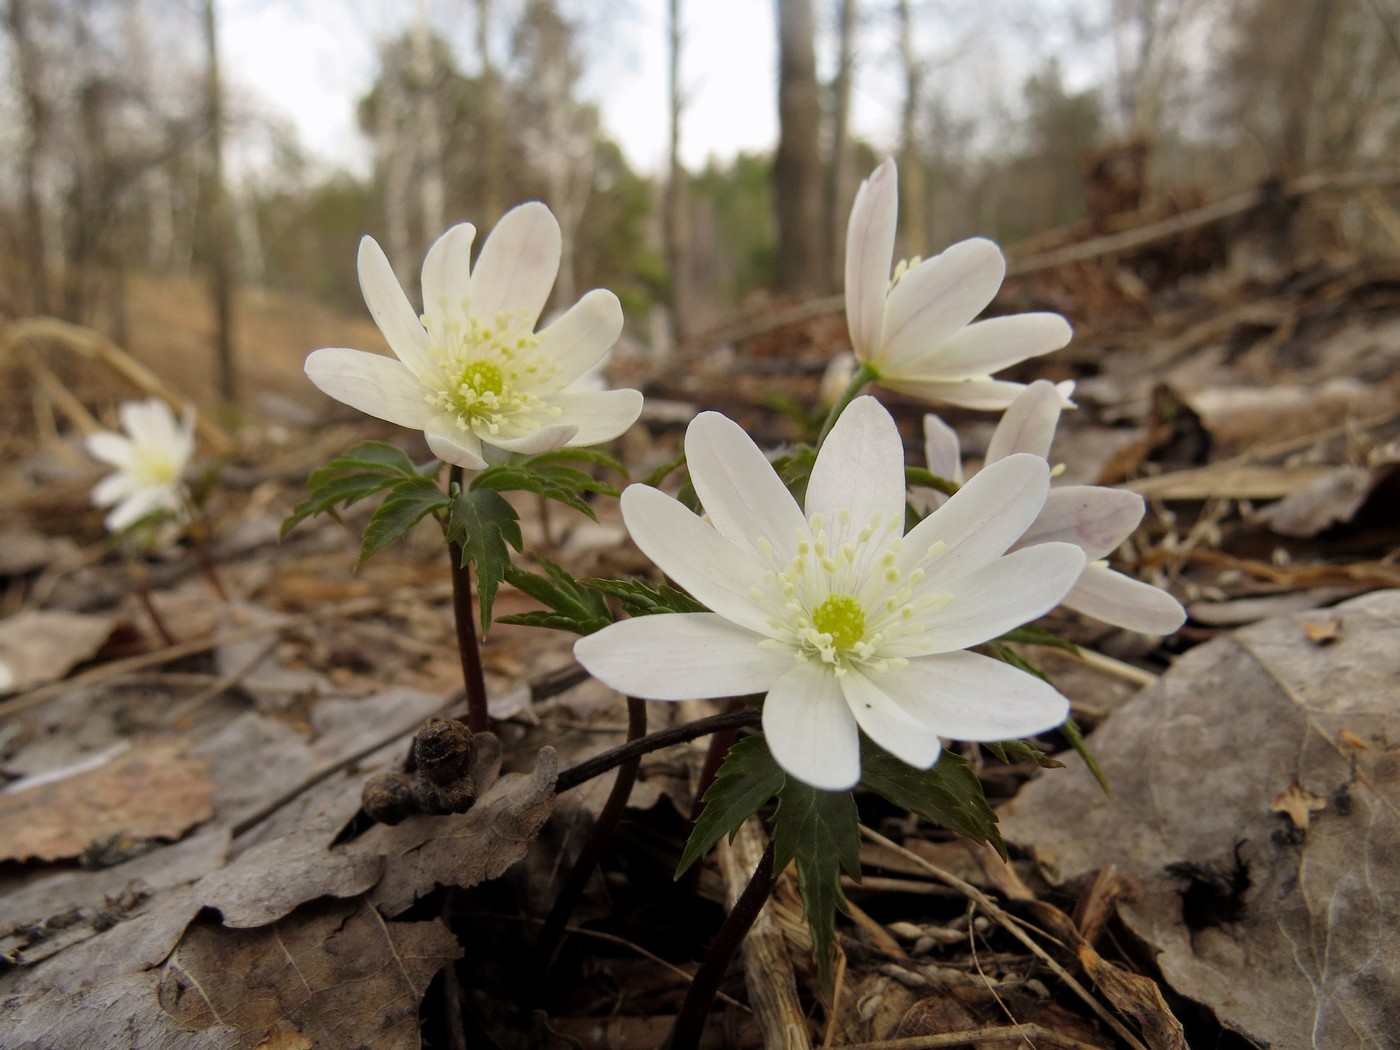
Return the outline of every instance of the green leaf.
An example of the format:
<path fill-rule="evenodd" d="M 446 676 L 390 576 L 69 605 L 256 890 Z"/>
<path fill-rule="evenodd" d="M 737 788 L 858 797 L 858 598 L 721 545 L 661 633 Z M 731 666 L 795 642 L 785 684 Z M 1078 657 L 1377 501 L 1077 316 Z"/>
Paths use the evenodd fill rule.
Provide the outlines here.
<path fill-rule="evenodd" d="M 1087 767 L 1095 778 L 1105 795 L 1111 797 L 1111 790 L 1105 775 L 1094 757 L 1087 747 L 1087 743 L 1079 727 L 1073 718 L 1067 718 L 1060 728 L 1076 752 L 1085 763 Z"/>
<path fill-rule="evenodd" d="M 518 551 L 522 549 L 523 542 L 517 513 L 505 498 L 491 488 L 473 488 L 455 492 L 452 498 L 446 533 L 447 542 L 461 547 L 461 566 L 473 565 L 475 569 L 483 635 L 489 627 L 495 596 L 510 564 L 508 545 Z"/>
<path fill-rule="evenodd" d="M 858 815 L 851 791 L 830 792 L 814 788 L 788 776 L 779 793 L 779 804 L 773 818 L 774 872 L 781 872 L 791 859 L 797 860 L 799 888 L 823 986 L 830 992 L 833 982 L 833 947 L 835 939 L 835 911 L 844 900 L 840 884 L 841 871 L 859 878 L 859 838 Z"/>
<path fill-rule="evenodd" d="M 817 457 L 816 451 L 811 445 L 802 444 L 794 447 L 788 452 L 773 459 L 773 467 L 800 507 L 804 505 L 806 489 Z"/>
<path fill-rule="evenodd" d="M 1061 650 L 1076 656 L 1079 655 L 1079 647 L 1073 643 L 1046 629 L 1032 625 L 1024 625 L 1001 636 L 997 641 L 1003 643 L 1011 643 L 1033 645 Z"/>
<path fill-rule="evenodd" d="M 596 513 L 583 497 L 583 493 L 596 493 L 614 496 L 619 494 L 615 487 L 561 461 L 544 459 L 558 453 L 547 453 L 528 460 L 508 463 L 482 471 L 472 482 L 472 489 L 492 489 L 498 491 L 527 491 L 566 505 L 596 520 Z"/>
<path fill-rule="evenodd" d="M 696 821 L 674 876 L 678 879 L 694 862 L 705 855 L 725 835 L 733 836 L 743 822 L 757 811 L 783 787 L 785 776 L 772 757 L 762 736 L 754 735 L 739 739 L 729 750 L 704 798 L 705 806 Z"/>
<path fill-rule="evenodd" d="M 336 506 L 347 506 L 376 493 L 393 487 L 403 480 L 435 477 L 440 465 L 435 459 L 418 468 L 400 449 L 386 443 L 370 441 L 358 444 L 310 474 L 306 482 L 311 494 L 296 506 L 281 526 L 280 534 L 283 538 L 293 528 L 308 517 L 333 511 Z"/>
<path fill-rule="evenodd" d="M 401 477 L 425 476 L 423 472 L 430 469 L 435 473 L 438 468 L 438 461 L 432 461 L 423 468 L 416 467 L 402 450 L 385 442 L 367 441 L 356 445 L 312 473 L 308 478 L 308 487 L 318 488 L 333 476 L 349 472 L 369 472 Z"/>
<path fill-rule="evenodd" d="M 508 564 L 505 571 L 506 581 L 547 607 L 549 611 L 533 611 L 501 618 L 500 622 L 567 630 L 581 635 L 592 633 L 614 622 L 602 593 L 579 582 L 557 565 L 540 558 L 543 574 L 531 573 L 517 566 Z"/>
<path fill-rule="evenodd" d="M 638 578 L 619 580 L 594 578 L 582 581 L 584 586 L 617 598 L 629 614 L 635 616 L 663 613 L 679 613 L 704 612 L 708 609 L 684 592 L 666 584 L 657 586 Z"/>
<path fill-rule="evenodd" d="M 607 452 L 594 448 L 566 447 L 538 454 L 523 460 L 524 464 L 531 467 L 541 467 L 559 464 L 579 463 L 602 467 L 616 472 L 624 478 L 628 478 L 628 471 L 622 462 Z"/>
<path fill-rule="evenodd" d="M 652 487 L 659 487 L 666 477 L 681 467 L 686 464 L 686 455 L 683 448 L 674 458 L 660 465 L 645 478 L 642 483 Z"/>
<path fill-rule="evenodd" d="M 934 766 L 927 770 L 920 770 L 900 761 L 862 735 L 861 742 L 862 785 L 880 795 L 898 807 L 911 811 L 948 829 L 993 846 L 1004 859 L 1008 855 L 997 826 L 997 816 L 986 801 L 982 784 L 961 756 L 944 751 Z"/>
<path fill-rule="evenodd" d="M 394 483 L 378 509 L 374 512 L 363 535 L 361 551 L 357 565 L 363 565 L 373 554 L 392 541 L 401 538 L 429 513 L 448 507 L 451 501 L 433 480 L 416 475 Z"/>

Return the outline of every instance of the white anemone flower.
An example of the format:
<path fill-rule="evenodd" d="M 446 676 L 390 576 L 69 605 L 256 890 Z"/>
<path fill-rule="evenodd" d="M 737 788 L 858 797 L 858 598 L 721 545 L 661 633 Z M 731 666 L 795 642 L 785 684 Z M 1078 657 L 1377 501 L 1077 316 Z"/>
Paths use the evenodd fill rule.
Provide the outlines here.
<path fill-rule="evenodd" d="M 993 301 L 1007 270 L 1001 249 L 989 239 L 975 238 L 956 243 L 934 258 L 899 264 L 891 281 L 891 267 L 896 235 L 898 198 L 897 173 L 893 159 L 886 159 L 860 187 L 849 219 L 845 271 L 846 313 L 854 352 L 869 377 L 886 388 L 924 399 L 975 409 L 1004 409 L 1025 385 L 992 379 L 993 372 L 1067 345 L 1072 334 L 1069 324 L 1058 314 L 1038 311 L 971 322 Z"/>
<path fill-rule="evenodd" d="M 1083 569 L 1083 554 L 1070 543 L 1051 543 L 1004 555 L 1039 513 L 1049 486 L 1049 468 L 1037 456 L 1012 456 L 985 472 L 905 536 L 904 450 L 894 420 L 873 397 L 854 400 L 834 425 L 812 469 L 804 507 L 799 507 L 763 454 L 736 423 L 717 413 L 702 413 L 688 428 L 685 445 L 693 485 L 708 514 L 708 522 L 656 489 L 634 484 L 622 496 L 623 517 L 635 542 L 662 570 L 712 612 L 642 616 L 614 624 L 575 643 L 575 656 L 597 679 L 629 695 L 662 701 L 763 694 L 763 729 L 778 765 L 799 780 L 826 790 L 848 789 L 860 780 L 859 731 L 909 765 L 928 769 L 939 757 L 941 737 L 977 741 L 1010 740 L 1049 729 L 1067 717 L 1067 700 L 1043 681 L 997 660 L 964 650 L 1032 620 L 1059 602 Z"/>
<path fill-rule="evenodd" d="M 534 329 L 554 284 L 562 254 L 559 223 L 545 205 L 532 201 L 508 212 L 489 235 L 473 267 L 470 259 L 475 227 L 466 223 L 451 228 L 431 247 L 422 266 L 423 317 L 416 315 L 377 242 L 365 236 L 357 255 L 361 288 L 372 315 L 396 357 L 332 347 L 312 352 L 305 364 L 306 375 L 325 393 L 370 415 L 424 432 L 430 449 L 440 460 L 472 470 L 487 466 L 486 447 L 527 454 L 605 442 L 620 435 L 639 417 L 643 396 L 633 389 L 602 390 L 587 376 L 619 338 L 624 318 L 616 295 L 603 289 L 591 291 L 544 329 Z"/>
<path fill-rule="evenodd" d="M 182 474 L 194 451 L 194 411 L 188 409 L 180 423 L 163 400 L 152 399 L 122 403 L 117 412 L 125 435 L 102 430 L 87 436 L 86 449 L 93 457 L 118 469 L 95 486 L 91 497 L 95 506 L 113 508 L 104 519 L 109 532 L 118 533 L 152 513 L 162 511 L 178 517 L 185 512 Z"/>
<path fill-rule="evenodd" d="M 1102 622 L 1148 634 L 1160 635 L 1174 632 L 1185 622 L 1186 612 L 1177 600 L 1159 588 L 1111 569 L 1104 559 L 1135 531 L 1145 512 L 1144 498 L 1128 490 L 1086 485 L 1068 485 L 1052 488 L 1039 515 L 1012 549 L 1025 548 L 1044 542 L 1069 542 L 1081 548 L 1089 562 L 1062 604 Z M 1048 460 L 1061 409 L 1062 393 L 1052 384 L 1044 380 L 1031 384 L 1008 408 L 990 440 L 983 472 L 1006 458 L 1028 453 Z M 935 415 L 927 415 L 924 422 L 926 461 L 930 472 L 962 484 L 964 475 L 957 434 Z"/>

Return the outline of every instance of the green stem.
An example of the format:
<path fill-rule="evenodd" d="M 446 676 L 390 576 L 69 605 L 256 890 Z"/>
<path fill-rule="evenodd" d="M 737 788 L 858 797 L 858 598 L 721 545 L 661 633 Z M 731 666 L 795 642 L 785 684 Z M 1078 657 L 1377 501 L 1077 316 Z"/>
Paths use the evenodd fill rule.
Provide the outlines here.
<path fill-rule="evenodd" d="M 534 946 L 530 969 L 534 977 L 530 987 L 537 996 L 543 989 L 544 979 L 555 959 L 568 921 L 575 910 L 630 797 L 642 756 L 637 753 L 621 763 L 608 798 L 599 814 L 588 838 L 564 882 Z M 645 701 L 628 697 L 628 742 L 637 741 L 645 737 L 647 721 Z"/>
<path fill-rule="evenodd" d="M 460 544 L 448 543 L 451 566 L 454 618 L 468 706 L 467 723 L 473 733 L 486 732 L 489 728 L 487 695 L 476 627 L 469 567 L 463 564 L 463 552 Z M 452 465 L 449 476 L 449 488 L 462 485 L 463 470 L 460 466 Z"/>
<path fill-rule="evenodd" d="M 663 1050 L 697 1050 L 705 1024 L 720 985 L 729 964 L 771 893 L 776 881 L 774 870 L 774 845 L 771 839 L 749 882 L 718 932 L 692 982 Z"/>
<path fill-rule="evenodd" d="M 817 441 L 817 449 L 821 447 L 834 424 L 844 410 L 861 392 L 868 384 L 879 378 L 878 370 L 868 363 L 862 363 L 841 395 L 832 406 L 824 422 Z"/>

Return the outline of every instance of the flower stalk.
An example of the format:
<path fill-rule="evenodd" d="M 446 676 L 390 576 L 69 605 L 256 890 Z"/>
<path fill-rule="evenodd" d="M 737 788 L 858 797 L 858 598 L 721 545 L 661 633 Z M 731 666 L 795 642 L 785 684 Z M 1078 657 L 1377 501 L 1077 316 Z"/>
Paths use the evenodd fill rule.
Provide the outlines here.
<path fill-rule="evenodd" d="M 879 379 L 879 371 L 871 364 L 863 361 L 855 372 L 846 387 L 831 407 L 820 431 L 817 443 L 818 449 L 823 444 L 836 421 L 853 400 L 871 383 Z"/>
<path fill-rule="evenodd" d="M 488 701 L 475 618 L 469 565 L 464 564 L 462 545 L 449 542 L 448 547 L 451 568 L 454 620 L 468 706 L 467 726 L 474 733 L 489 731 Z M 464 468 L 454 465 L 450 468 L 449 487 L 461 486 Z"/>

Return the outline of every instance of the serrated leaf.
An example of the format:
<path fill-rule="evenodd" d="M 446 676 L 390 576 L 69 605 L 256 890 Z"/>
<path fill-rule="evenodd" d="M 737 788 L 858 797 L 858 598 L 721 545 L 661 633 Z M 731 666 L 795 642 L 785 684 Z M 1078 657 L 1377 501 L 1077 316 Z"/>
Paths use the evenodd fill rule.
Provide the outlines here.
<path fill-rule="evenodd" d="M 458 490 L 452 498 L 446 534 L 448 542 L 461 548 L 461 566 L 473 565 L 475 571 L 483 635 L 489 627 L 495 596 L 510 564 L 509 545 L 519 552 L 523 544 L 517 513 L 505 498 L 491 488 L 473 488 L 468 490 Z"/>
<path fill-rule="evenodd" d="M 663 613 L 687 613 L 709 611 L 704 606 L 684 592 L 665 584 L 657 586 L 639 578 L 631 578 L 620 580 L 594 578 L 582 581 L 583 585 L 597 591 L 617 598 L 629 614 L 635 616 Z"/>
<path fill-rule="evenodd" d="M 1106 796 L 1111 796 L 1111 790 L 1106 777 L 1095 758 L 1089 750 L 1082 732 L 1073 718 L 1067 718 L 1060 728 L 1076 752 L 1080 756 Z"/>
<path fill-rule="evenodd" d="M 997 641 L 1003 643 L 1012 643 L 1041 646 L 1061 650 L 1076 656 L 1079 654 L 1079 647 L 1073 643 L 1046 629 L 1032 625 L 1024 625 L 1001 636 Z"/>
<path fill-rule="evenodd" d="M 981 782 L 961 756 L 944 751 L 934 766 L 927 770 L 920 770 L 900 761 L 862 735 L 861 744 L 862 785 L 900 807 L 977 841 L 991 844 L 1004 859 L 1008 855 L 997 825 L 997 815 L 987 803 Z"/>
<path fill-rule="evenodd" d="M 580 583 L 560 567 L 544 559 L 539 559 L 544 574 L 531 573 L 515 565 L 508 565 L 505 574 L 506 581 L 547 607 L 549 611 L 534 611 L 503 618 L 501 622 L 530 626 L 539 626 L 567 630 L 580 634 L 590 634 L 614 622 L 601 593 Z"/>
<path fill-rule="evenodd" d="M 674 877 L 679 878 L 694 862 L 705 855 L 725 835 L 733 836 L 743 822 L 757 811 L 783 787 L 785 775 L 773 759 L 761 735 L 741 738 L 730 748 L 704 798 L 705 805 L 695 823 Z"/>
<path fill-rule="evenodd" d="M 523 461 L 527 466 L 536 467 L 554 464 L 584 463 L 612 470 L 624 477 L 628 477 L 628 472 L 624 464 L 614 456 L 598 448 L 566 447 L 531 456 Z"/>
<path fill-rule="evenodd" d="M 779 872 L 793 859 L 797 860 L 799 888 L 823 986 L 830 992 L 833 982 L 833 948 L 835 937 L 835 910 L 845 900 L 840 885 L 841 871 L 859 878 L 859 836 L 858 815 L 851 791 L 829 792 L 814 788 L 788 776 L 779 792 L 779 804 L 773 818 L 774 872 Z"/>
<path fill-rule="evenodd" d="M 312 473 L 308 479 L 308 486 L 316 488 L 327 478 L 344 472 L 374 472 L 406 477 L 420 476 L 419 470 L 402 450 L 388 443 L 376 441 L 365 441 L 352 447 Z"/>
<path fill-rule="evenodd" d="M 291 529 L 310 516 L 334 511 L 335 506 L 349 506 L 360 500 L 396 485 L 403 480 L 435 477 L 440 465 L 435 460 L 417 468 L 404 452 L 384 442 L 361 442 L 311 473 L 306 480 L 311 494 L 296 506 L 281 526 L 280 536 L 284 537 Z"/>
<path fill-rule="evenodd" d="M 358 564 L 362 565 L 375 553 L 389 543 L 402 537 L 427 515 L 450 505 L 450 501 L 434 481 L 416 475 L 393 483 L 381 505 L 373 514 L 364 532 Z"/>
<path fill-rule="evenodd" d="M 597 493 L 615 496 L 619 493 L 616 488 L 591 476 L 585 472 L 561 463 L 549 463 L 535 465 L 531 462 L 506 463 L 482 472 L 472 482 L 472 489 L 492 489 L 498 491 L 527 491 L 566 505 L 597 521 L 596 512 L 583 498 L 583 493 Z"/>

